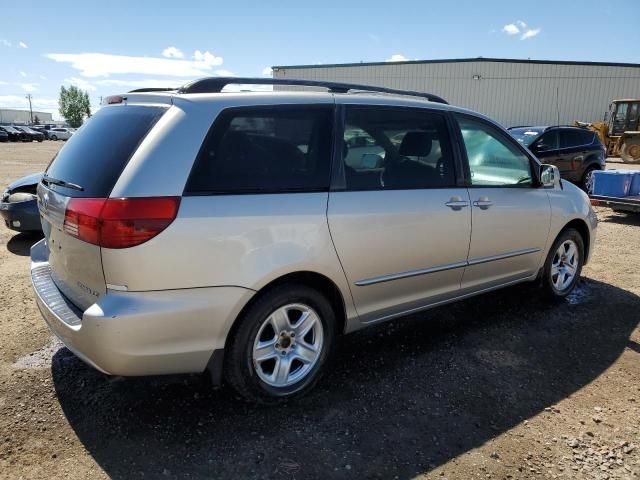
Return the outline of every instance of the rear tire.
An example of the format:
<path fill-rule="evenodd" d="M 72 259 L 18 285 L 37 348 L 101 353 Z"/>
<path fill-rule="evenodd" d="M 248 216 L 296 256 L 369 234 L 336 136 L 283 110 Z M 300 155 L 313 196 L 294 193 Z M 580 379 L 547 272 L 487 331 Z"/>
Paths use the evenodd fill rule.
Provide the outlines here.
<path fill-rule="evenodd" d="M 586 169 L 583 175 L 581 182 L 581 187 L 588 195 L 592 195 L 593 183 L 593 172 L 600 169 L 595 166 L 591 166 Z"/>
<path fill-rule="evenodd" d="M 559 300 L 564 298 L 572 292 L 579 280 L 584 260 L 584 240 L 578 231 L 572 228 L 569 228 L 562 231 L 554 243 L 550 250 L 544 265 L 542 282 L 545 293 L 552 299 Z"/>
<path fill-rule="evenodd" d="M 304 395 L 318 382 L 333 351 L 336 332 L 336 317 L 330 303 L 325 296 L 316 290 L 307 286 L 289 283 L 277 286 L 265 292 L 242 313 L 225 348 L 224 373 L 226 379 L 233 389 L 246 400 L 253 403 L 274 404 Z"/>

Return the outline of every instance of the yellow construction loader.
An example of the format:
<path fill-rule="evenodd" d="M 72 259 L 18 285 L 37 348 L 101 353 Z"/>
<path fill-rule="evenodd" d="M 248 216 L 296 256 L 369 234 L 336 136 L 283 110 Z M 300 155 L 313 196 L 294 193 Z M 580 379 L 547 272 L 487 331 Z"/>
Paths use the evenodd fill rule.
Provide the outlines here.
<path fill-rule="evenodd" d="M 602 122 L 589 123 L 576 121 L 575 125 L 595 131 L 606 148 L 608 157 L 619 157 L 626 163 L 640 163 L 640 99 L 622 99 L 612 101 Z"/>

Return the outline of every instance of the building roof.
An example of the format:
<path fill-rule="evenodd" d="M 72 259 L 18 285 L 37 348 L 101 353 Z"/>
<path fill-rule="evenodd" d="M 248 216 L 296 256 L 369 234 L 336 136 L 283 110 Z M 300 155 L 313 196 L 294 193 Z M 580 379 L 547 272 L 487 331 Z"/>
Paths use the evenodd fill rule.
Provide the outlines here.
<path fill-rule="evenodd" d="M 331 64 L 299 65 L 287 65 L 273 66 L 273 70 L 292 69 L 327 68 L 344 67 L 373 66 L 388 66 L 414 64 L 462 63 L 477 62 L 512 63 L 539 64 L 568 65 L 593 66 L 624 67 L 640 68 L 640 64 L 632 63 L 589 62 L 585 61 L 569 61 L 547 60 L 513 59 L 476 57 L 478 58 L 445 59 L 423 60 L 410 60 L 395 62 L 386 61 L 382 62 L 363 62 L 353 63 Z"/>

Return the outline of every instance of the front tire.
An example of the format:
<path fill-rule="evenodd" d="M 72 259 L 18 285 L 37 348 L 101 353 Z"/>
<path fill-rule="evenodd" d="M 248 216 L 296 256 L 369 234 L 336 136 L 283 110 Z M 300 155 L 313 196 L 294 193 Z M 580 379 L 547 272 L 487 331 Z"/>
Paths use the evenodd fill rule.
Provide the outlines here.
<path fill-rule="evenodd" d="M 640 138 L 636 137 L 631 138 L 626 138 L 620 150 L 620 157 L 624 163 L 640 163 Z"/>
<path fill-rule="evenodd" d="M 56 135 L 52 135 L 51 138 L 51 140 L 55 141 L 59 140 L 58 139 Z"/>
<path fill-rule="evenodd" d="M 225 362 L 224 369 L 226 380 L 245 400 L 255 403 L 273 404 L 288 399 L 301 396 L 313 388 L 320 378 L 334 348 L 336 329 L 336 317 L 330 303 L 324 295 L 310 287 L 294 284 L 282 284 L 264 293 L 242 314 L 225 350 Z"/>
<path fill-rule="evenodd" d="M 584 240 L 578 231 L 572 228 L 568 228 L 561 233 L 556 240 L 550 250 L 544 265 L 543 274 L 543 286 L 547 294 L 553 299 L 562 299 L 571 293 L 578 283 L 584 261 Z"/>

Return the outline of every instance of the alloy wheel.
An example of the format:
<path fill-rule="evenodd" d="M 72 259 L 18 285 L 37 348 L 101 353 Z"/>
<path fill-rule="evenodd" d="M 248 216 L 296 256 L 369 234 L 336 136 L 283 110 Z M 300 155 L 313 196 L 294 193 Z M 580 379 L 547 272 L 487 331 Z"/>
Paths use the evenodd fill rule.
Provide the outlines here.
<path fill-rule="evenodd" d="M 268 385 L 279 388 L 287 387 L 296 383 L 305 378 L 319 361 L 322 352 L 324 337 L 324 330 L 322 322 L 316 311 L 307 305 L 297 303 L 283 306 L 275 310 L 264 320 L 257 333 L 252 352 L 252 360 L 254 369 L 259 378 Z"/>
<path fill-rule="evenodd" d="M 589 195 L 593 194 L 593 175 L 594 171 L 593 169 L 586 172 L 584 180 L 584 185 L 586 193 Z"/>
<path fill-rule="evenodd" d="M 557 290 L 561 292 L 567 289 L 572 283 L 578 270 L 579 262 L 579 251 L 576 243 L 572 240 L 565 240 L 558 248 L 553 258 L 550 271 L 552 284 Z"/>

